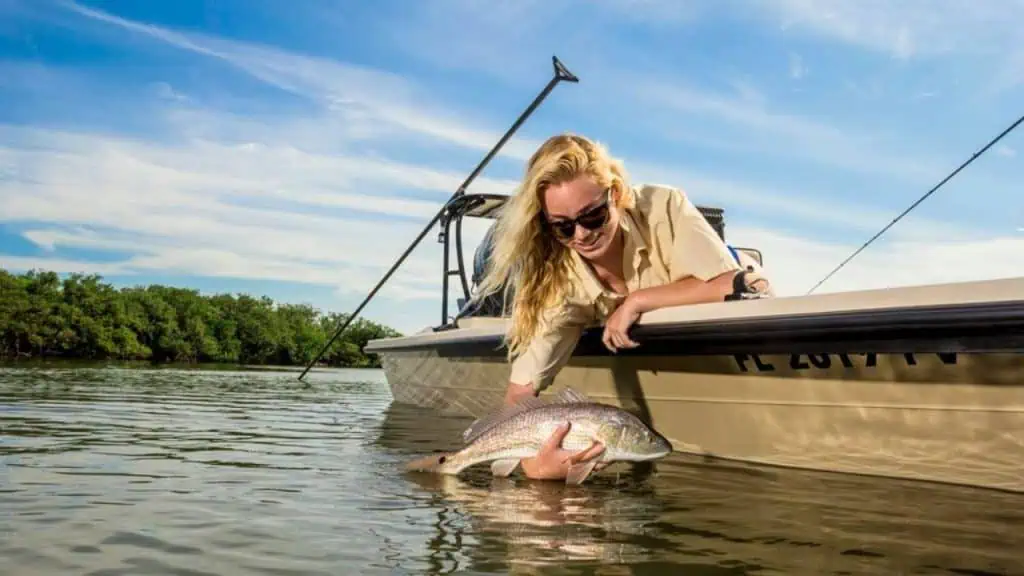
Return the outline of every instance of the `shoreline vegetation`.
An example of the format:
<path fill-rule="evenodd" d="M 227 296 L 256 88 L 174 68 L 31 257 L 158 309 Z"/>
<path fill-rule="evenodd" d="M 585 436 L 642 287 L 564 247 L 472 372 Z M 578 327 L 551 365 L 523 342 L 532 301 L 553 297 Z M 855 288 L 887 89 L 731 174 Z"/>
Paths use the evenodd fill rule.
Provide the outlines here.
<path fill-rule="evenodd" d="M 149 364 L 233 365 L 240 367 L 291 367 L 308 365 L 348 314 L 322 313 L 311 305 L 275 303 L 271 298 L 229 294 L 201 295 L 198 290 L 155 285 L 115 288 L 96 274 L 71 274 L 63 279 L 55 272 L 33 270 L 19 275 L 0 269 L 0 360 L 78 360 L 142 362 Z M 338 368 L 380 368 L 378 357 L 361 351 L 369 340 L 400 335 L 399 331 L 358 317 L 334 342 L 315 366 Z"/>

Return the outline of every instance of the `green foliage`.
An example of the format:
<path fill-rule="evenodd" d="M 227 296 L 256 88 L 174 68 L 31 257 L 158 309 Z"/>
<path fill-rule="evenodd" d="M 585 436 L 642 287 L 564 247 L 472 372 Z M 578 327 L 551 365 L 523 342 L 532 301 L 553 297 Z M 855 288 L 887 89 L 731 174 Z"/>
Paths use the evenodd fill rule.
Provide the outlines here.
<path fill-rule="evenodd" d="M 32 271 L 19 276 L 0 269 L 0 357 L 59 357 L 89 359 L 149 360 L 156 362 L 203 362 L 282 365 L 304 365 L 311 361 L 347 316 L 333 313 L 324 315 L 309 305 L 276 305 L 270 298 L 222 294 L 204 297 L 196 290 L 155 285 L 118 289 L 104 283 L 98 275 L 72 274 L 62 281 L 56 273 Z M 398 336 L 399 332 L 359 318 L 338 337 L 320 361 L 328 366 L 379 367 L 377 356 L 361 352 L 370 339 Z"/>

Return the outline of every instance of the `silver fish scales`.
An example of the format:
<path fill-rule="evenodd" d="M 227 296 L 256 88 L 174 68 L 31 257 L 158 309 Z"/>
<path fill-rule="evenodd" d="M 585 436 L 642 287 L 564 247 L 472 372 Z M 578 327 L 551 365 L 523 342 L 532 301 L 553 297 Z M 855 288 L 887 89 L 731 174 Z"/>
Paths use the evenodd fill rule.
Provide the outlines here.
<path fill-rule="evenodd" d="M 562 448 L 574 452 L 585 450 L 595 443 L 603 444 L 604 450 L 597 458 L 571 466 L 565 482 L 573 484 L 582 483 L 598 464 L 625 461 L 639 462 L 659 459 L 672 453 L 670 442 L 627 411 L 618 407 L 591 401 L 571 389 L 563 389 L 549 400 L 530 398 L 514 406 L 504 408 L 473 423 L 463 434 L 465 446 L 459 451 L 435 454 L 420 458 L 406 465 L 407 470 L 456 475 L 468 467 L 485 462 L 491 462 L 492 474 L 505 477 L 513 472 L 521 459 L 534 456 L 560 424 L 570 423 L 569 431 L 561 443 Z"/>

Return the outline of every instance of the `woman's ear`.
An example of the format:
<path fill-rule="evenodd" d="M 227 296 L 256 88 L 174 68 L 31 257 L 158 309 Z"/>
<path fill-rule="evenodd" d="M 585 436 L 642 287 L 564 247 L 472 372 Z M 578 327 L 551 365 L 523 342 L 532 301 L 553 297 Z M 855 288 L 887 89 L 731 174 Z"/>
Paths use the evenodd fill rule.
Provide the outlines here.
<path fill-rule="evenodd" d="M 617 207 L 621 206 L 622 198 L 623 198 L 622 185 L 621 180 L 613 179 L 610 187 L 611 201 L 613 206 Z"/>

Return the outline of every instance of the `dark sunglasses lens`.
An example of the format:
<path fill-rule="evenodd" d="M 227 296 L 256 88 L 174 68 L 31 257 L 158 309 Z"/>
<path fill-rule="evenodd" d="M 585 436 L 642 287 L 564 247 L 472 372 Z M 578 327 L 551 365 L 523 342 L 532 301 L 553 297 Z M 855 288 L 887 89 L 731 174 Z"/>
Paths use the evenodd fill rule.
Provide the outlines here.
<path fill-rule="evenodd" d="M 575 228 L 577 223 L 586 229 L 593 231 L 603 226 L 607 221 L 609 214 L 609 208 L 607 202 L 579 216 L 574 220 L 561 220 L 554 222 L 550 222 L 551 227 L 557 235 L 564 239 L 570 239 L 575 233 Z"/>
<path fill-rule="evenodd" d="M 580 225 L 589 230 L 594 230 L 604 225 L 608 215 L 608 208 L 606 204 L 589 212 L 579 217 L 577 221 Z"/>
<path fill-rule="evenodd" d="M 575 232 L 575 222 L 571 221 L 559 221 L 551 224 L 556 234 L 563 238 L 571 238 Z"/>

